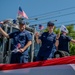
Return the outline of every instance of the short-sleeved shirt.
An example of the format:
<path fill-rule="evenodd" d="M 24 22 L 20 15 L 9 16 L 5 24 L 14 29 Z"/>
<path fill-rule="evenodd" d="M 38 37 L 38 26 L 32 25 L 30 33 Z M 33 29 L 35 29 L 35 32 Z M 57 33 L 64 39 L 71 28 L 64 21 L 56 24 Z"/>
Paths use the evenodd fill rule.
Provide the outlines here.
<path fill-rule="evenodd" d="M 12 50 L 16 49 L 18 45 L 19 44 L 20 44 L 20 48 L 23 48 L 27 43 L 27 42 L 32 40 L 31 34 L 27 31 L 25 29 L 24 31 L 20 32 L 22 31 L 17 31 L 10 34 L 9 33 L 9 37 L 13 39 L 13 45 Z M 22 53 L 26 54 L 24 53 L 28 54 L 28 50 L 26 50 Z"/>
<path fill-rule="evenodd" d="M 52 33 L 51 34 L 48 32 L 44 32 L 39 38 L 42 42 L 42 44 L 40 48 L 40 52 L 43 52 L 39 54 L 46 56 L 51 53 L 52 50 L 57 48 L 55 46 L 56 38 L 56 34 Z"/>
<path fill-rule="evenodd" d="M 58 50 L 66 51 L 69 52 L 69 42 L 71 41 L 71 37 L 61 34 L 59 39 L 59 43 Z"/>

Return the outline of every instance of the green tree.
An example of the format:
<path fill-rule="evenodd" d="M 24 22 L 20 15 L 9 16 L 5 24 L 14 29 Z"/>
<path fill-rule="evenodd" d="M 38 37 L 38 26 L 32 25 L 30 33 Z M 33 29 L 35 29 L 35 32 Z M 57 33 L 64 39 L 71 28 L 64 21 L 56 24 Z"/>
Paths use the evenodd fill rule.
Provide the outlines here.
<path fill-rule="evenodd" d="M 71 38 L 75 39 L 75 34 L 74 25 L 72 24 L 67 26 L 68 32 L 69 30 L 68 36 L 73 37 Z M 75 55 L 75 44 L 74 44 L 70 42 L 70 55 Z"/>

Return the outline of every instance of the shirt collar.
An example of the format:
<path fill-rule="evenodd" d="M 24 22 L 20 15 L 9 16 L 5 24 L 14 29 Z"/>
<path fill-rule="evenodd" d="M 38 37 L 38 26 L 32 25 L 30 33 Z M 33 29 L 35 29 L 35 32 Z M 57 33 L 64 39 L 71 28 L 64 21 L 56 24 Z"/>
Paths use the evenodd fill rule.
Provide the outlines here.
<path fill-rule="evenodd" d="M 53 35 L 54 33 L 55 32 L 49 33 L 48 31 L 48 35 Z"/>

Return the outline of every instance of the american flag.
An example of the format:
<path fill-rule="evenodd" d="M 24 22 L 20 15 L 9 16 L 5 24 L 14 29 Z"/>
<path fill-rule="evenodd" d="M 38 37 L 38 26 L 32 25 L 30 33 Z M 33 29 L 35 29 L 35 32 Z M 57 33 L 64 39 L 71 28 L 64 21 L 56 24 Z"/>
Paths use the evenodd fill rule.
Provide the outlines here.
<path fill-rule="evenodd" d="M 39 28 L 40 30 L 44 29 L 44 25 L 43 27 L 40 23 Z"/>
<path fill-rule="evenodd" d="M 28 17 L 24 11 L 23 11 L 21 7 L 19 7 L 18 16 L 23 17 L 27 19 L 28 19 Z"/>

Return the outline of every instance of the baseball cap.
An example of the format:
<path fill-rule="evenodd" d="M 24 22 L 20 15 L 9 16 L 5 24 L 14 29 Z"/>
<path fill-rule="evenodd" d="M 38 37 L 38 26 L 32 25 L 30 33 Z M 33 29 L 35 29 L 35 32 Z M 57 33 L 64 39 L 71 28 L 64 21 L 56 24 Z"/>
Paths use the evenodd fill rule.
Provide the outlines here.
<path fill-rule="evenodd" d="M 47 23 L 47 26 L 54 26 L 54 23 L 50 21 Z"/>
<path fill-rule="evenodd" d="M 63 24 L 60 29 L 61 32 L 65 32 L 68 33 L 68 30 Z"/>
<path fill-rule="evenodd" d="M 20 21 L 19 24 L 24 25 L 26 25 L 25 21 Z"/>

